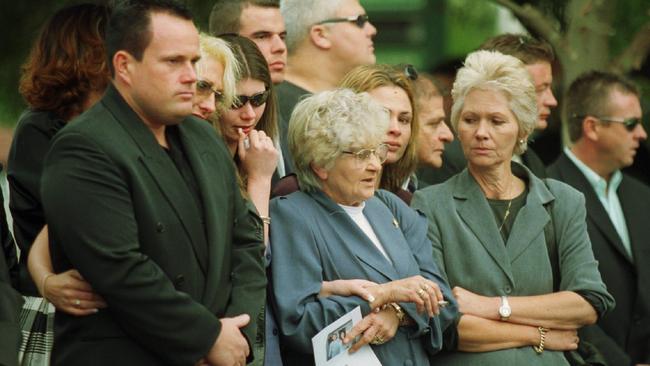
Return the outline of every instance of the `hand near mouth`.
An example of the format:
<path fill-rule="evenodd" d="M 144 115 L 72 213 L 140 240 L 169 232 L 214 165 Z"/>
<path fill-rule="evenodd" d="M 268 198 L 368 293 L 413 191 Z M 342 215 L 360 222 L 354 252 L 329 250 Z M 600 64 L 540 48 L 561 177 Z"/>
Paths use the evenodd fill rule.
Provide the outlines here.
<path fill-rule="evenodd" d="M 249 179 L 268 179 L 270 180 L 277 166 L 278 152 L 273 143 L 272 139 L 265 134 L 264 131 L 259 131 L 252 128 L 247 136 L 240 127 L 238 130 L 239 137 L 237 153 L 244 171 Z"/>

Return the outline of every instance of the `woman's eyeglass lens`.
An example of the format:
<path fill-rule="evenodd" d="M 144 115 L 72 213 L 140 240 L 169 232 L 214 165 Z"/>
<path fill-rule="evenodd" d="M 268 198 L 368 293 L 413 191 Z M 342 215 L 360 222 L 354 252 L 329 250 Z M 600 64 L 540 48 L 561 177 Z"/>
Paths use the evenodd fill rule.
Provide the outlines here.
<path fill-rule="evenodd" d="M 362 149 L 355 152 L 349 151 L 343 151 L 343 153 L 354 155 L 356 162 L 360 165 L 367 164 L 373 155 L 377 157 L 381 165 L 386 161 L 388 152 L 388 145 L 382 144 L 374 149 Z"/>

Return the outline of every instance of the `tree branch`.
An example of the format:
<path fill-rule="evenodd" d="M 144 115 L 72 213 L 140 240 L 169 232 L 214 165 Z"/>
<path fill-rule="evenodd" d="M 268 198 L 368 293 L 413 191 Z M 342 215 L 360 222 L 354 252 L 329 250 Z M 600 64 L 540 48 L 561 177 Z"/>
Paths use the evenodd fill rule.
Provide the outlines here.
<path fill-rule="evenodd" d="M 548 17 L 533 6 L 529 4 L 519 5 L 511 0 L 492 0 L 493 2 L 510 10 L 527 28 L 532 30 L 538 34 L 544 39 L 548 41 L 557 50 L 564 49 L 563 38 L 561 34 L 553 27 L 553 20 Z"/>
<path fill-rule="evenodd" d="M 633 70 L 639 70 L 642 66 L 643 62 L 650 52 L 650 37 L 648 36 L 650 33 L 650 21 L 647 21 L 636 33 L 628 47 L 617 57 L 610 63 L 610 69 L 617 72 L 625 74 L 626 73 Z"/>

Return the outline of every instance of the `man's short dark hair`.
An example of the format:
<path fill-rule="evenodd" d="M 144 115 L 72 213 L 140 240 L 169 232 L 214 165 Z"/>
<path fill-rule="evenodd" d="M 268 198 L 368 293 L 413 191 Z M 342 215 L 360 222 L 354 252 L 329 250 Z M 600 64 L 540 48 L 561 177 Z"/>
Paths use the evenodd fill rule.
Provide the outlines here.
<path fill-rule="evenodd" d="M 510 33 L 496 36 L 489 39 L 478 48 L 484 50 L 497 51 L 507 55 L 513 56 L 521 60 L 524 64 L 528 65 L 540 62 L 547 62 L 552 64 L 555 59 L 555 55 L 551 46 L 548 42 L 525 35 L 521 34 L 508 34 Z"/>
<path fill-rule="evenodd" d="M 581 75 L 572 82 L 566 93 L 564 100 L 564 117 L 568 124 L 568 131 L 571 142 L 577 141 L 582 135 L 582 124 L 585 116 L 608 117 L 611 109 L 609 99 L 613 91 L 618 91 L 625 94 L 632 94 L 638 97 L 640 96 L 639 90 L 636 85 L 624 77 L 620 75 L 608 72 L 596 71 L 589 71 Z"/>
<path fill-rule="evenodd" d="M 280 0 L 215 0 L 209 19 L 209 33 L 212 35 L 217 36 L 225 34 L 238 34 L 240 30 L 240 19 L 243 9 L 247 6 L 253 6 L 279 8 L 280 6 Z"/>
<path fill-rule="evenodd" d="M 119 0 L 114 3 L 106 34 L 106 47 L 109 67 L 113 76 L 114 70 L 112 62 L 113 57 L 118 51 L 122 50 L 126 51 L 133 56 L 136 60 L 140 61 L 146 48 L 149 44 L 152 38 L 152 33 L 150 28 L 151 20 L 151 13 L 156 12 L 166 13 L 187 20 L 192 20 L 192 16 L 188 8 L 184 5 L 174 0 Z"/>

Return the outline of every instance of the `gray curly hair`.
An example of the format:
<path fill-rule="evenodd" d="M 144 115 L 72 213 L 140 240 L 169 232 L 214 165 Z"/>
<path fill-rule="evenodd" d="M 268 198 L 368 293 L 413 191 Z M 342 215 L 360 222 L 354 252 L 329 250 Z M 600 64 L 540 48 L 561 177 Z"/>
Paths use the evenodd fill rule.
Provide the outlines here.
<path fill-rule="evenodd" d="M 381 144 L 385 138 L 389 123 L 389 117 L 387 111 L 366 93 L 356 93 L 348 89 L 336 89 L 315 94 L 303 100 L 296 105 L 290 120 L 288 130 L 288 145 L 294 161 L 294 169 L 302 191 L 312 191 L 321 188 L 321 181 L 312 168 L 312 164 L 327 170 L 332 168 L 337 158 L 345 151 Z"/>

